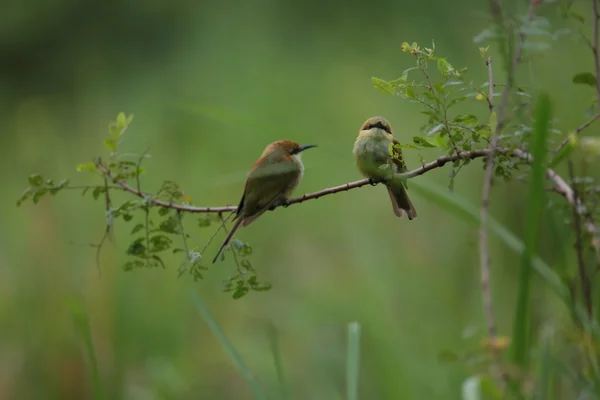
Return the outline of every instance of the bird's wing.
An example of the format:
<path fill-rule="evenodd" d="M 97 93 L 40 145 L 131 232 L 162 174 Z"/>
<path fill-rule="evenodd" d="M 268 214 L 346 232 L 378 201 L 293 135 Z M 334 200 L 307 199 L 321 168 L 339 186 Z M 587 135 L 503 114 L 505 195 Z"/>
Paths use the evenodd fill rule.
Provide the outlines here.
<path fill-rule="evenodd" d="M 393 151 L 394 156 L 391 160 L 391 164 L 396 165 L 398 173 L 403 173 L 407 171 L 408 170 L 405 163 L 402 151 L 398 148 L 394 147 L 392 151 Z M 393 145 L 399 145 L 399 143 L 394 137 L 390 135 Z M 408 189 L 407 182 L 403 181 L 403 185 Z"/>
<path fill-rule="evenodd" d="M 246 184 L 243 199 L 243 213 L 241 216 L 244 220 L 243 226 L 246 226 L 271 207 L 284 196 L 297 181 L 300 173 L 298 166 L 293 162 L 281 162 L 266 159 L 263 159 L 261 163 L 255 167 L 249 175 Z"/>

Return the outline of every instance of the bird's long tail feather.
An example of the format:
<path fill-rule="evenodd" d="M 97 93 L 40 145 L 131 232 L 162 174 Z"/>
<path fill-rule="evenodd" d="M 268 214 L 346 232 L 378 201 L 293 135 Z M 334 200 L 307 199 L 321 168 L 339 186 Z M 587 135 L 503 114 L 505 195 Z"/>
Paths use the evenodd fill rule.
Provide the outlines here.
<path fill-rule="evenodd" d="M 387 186 L 387 187 L 393 207 L 394 214 L 399 217 L 403 216 L 405 211 L 410 221 L 411 220 L 417 217 L 417 212 L 410 200 L 406 191 L 405 187 L 401 185 Z"/>
<path fill-rule="evenodd" d="M 244 220 L 243 218 L 238 218 L 228 234 L 226 238 L 221 246 L 218 251 L 212 262 L 215 263 L 222 251 L 229 243 L 238 229 L 239 229 L 241 225 Z"/>

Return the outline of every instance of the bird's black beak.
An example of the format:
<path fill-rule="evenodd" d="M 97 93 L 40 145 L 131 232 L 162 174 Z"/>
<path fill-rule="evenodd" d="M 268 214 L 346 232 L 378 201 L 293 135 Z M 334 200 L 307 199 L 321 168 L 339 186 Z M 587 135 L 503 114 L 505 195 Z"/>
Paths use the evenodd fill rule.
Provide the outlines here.
<path fill-rule="evenodd" d="M 307 149 L 317 147 L 317 145 L 301 145 L 299 148 L 298 153 L 299 153 Z"/>

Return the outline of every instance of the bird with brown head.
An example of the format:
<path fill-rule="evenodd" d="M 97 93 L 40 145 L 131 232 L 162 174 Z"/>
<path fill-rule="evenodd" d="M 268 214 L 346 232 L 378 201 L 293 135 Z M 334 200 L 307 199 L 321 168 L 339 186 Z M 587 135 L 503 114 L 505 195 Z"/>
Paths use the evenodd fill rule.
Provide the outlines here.
<path fill-rule="evenodd" d="M 304 168 L 301 158 L 301 154 L 304 150 L 315 147 L 317 145 L 301 145 L 289 140 L 281 140 L 269 144 L 264 150 L 260 158 L 254 163 L 247 177 L 243 194 L 235 213 L 234 224 L 213 260 L 213 264 L 223 250 L 229 243 L 238 229 L 249 225 L 266 211 L 278 205 L 285 205 L 302 178 L 304 172 Z"/>

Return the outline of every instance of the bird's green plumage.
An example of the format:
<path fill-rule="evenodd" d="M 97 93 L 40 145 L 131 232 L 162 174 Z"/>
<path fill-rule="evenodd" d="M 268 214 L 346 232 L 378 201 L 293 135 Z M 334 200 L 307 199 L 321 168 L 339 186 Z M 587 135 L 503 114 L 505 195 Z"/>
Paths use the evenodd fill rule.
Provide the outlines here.
<path fill-rule="evenodd" d="M 391 133 L 391 126 L 383 117 L 373 117 L 366 121 L 355 142 L 353 150 L 357 168 L 363 175 L 371 179 L 384 180 L 393 205 L 394 214 L 399 217 L 406 213 L 409 219 L 416 218 L 417 214 L 406 192 L 408 187 L 405 180 L 396 179 L 396 175 L 407 171 L 401 150 L 395 147 L 398 143 Z"/>
<path fill-rule="evenodd" d="M 395 142 L 393 136 L 382 129 L 373 129 L 361 131 L 355 142 L 354 149 L 354 153 L 357 167 L 362 174 L 368 177 L 376 179 L 390 179 L 395 174 L 401 173 L 407 170 L 402 157 L 402 152 L 398 149 L 392 147 L 392 151 L 396 154 L 397 158 L 392 160 L 390 153 L 390 148 Z"/>

